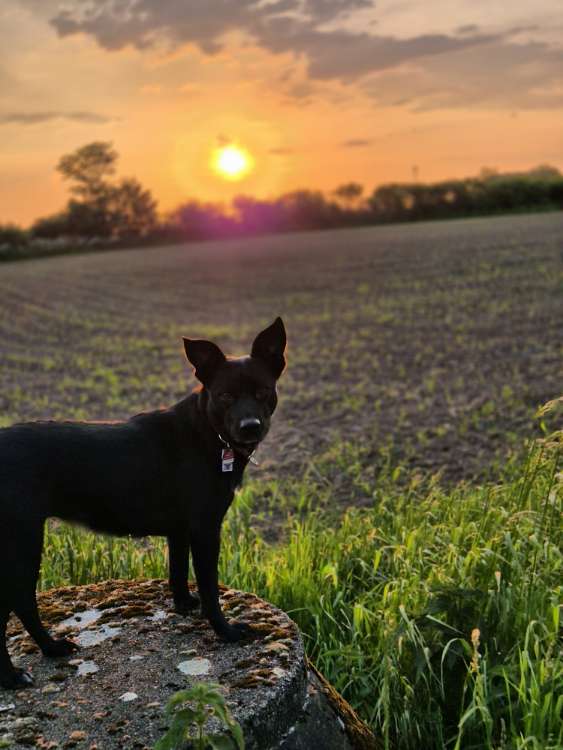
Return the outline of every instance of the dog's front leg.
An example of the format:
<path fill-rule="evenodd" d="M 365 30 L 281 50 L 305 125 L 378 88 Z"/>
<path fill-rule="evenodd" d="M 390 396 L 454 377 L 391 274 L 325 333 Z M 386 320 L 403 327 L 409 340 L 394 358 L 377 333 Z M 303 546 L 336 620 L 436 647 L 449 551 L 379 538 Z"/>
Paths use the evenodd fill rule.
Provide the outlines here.
<path fill-rule="evenodd" d="M 202 612 L 208 619 L 218 636 L 224 640 L 232 642 L 241 640 L 246 637 L 252 632 L 252 628 L 244 623 L 236 623 L 230 624 L 226 619 L 220 607 L 219 600 L 218 577 L 218 565 L 220 546 L 220 521 L 219 523 L 193 534 L 191 540 L 191 546 L 194 566 L 202 608 Z"/>
<path fill-rule="evenodd" d="M 169 584 L 173 595 L 175 610 L 180 614 L 185 615 L 199 606 L 199 599 L 190 593 L 187 585 L 189 568 L 189 537 L 187 533 L 177 533 L 168 537 L 169 561 Z"/>

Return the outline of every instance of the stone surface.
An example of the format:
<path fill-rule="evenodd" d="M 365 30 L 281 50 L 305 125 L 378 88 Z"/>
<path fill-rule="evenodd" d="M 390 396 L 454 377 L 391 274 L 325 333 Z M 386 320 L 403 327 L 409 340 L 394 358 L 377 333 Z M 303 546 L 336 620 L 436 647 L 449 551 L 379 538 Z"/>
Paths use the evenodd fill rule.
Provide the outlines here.
<path fill-rule="evenodd" d="M 14 618 L 8 626 L 9 648 L 16 665 L 32 672 L 36 686 L 14 693 L 0 690 L 0 747 L 23 748 L 96 748 L 100 750 L 152 748 L 168 726 L 164 708 L 170 695 L 199 681 L 219 683 L 234 716 L 241 724 L 249 750 L 303 750 L 314 747 L 325 750 L 375 749 L 374 738 L 343 701 L 340 706 L 327 683 L 306 662 L 302 640 L 296 625 L 282 612 L 252 595 L 224 588 L 220 598 L 228 616 L 253 624 L 257 635 L 251 640 L 235 644 L 223 644 L 199 615 L 185 617 L 174 614 L 167 584 L 159 580 L 135 582 L 117 581 L 54 590 L 39 596 L 40 611 L 51 632 L 75 639 L 82 647 L 71 659 L 45 659 Z"/>

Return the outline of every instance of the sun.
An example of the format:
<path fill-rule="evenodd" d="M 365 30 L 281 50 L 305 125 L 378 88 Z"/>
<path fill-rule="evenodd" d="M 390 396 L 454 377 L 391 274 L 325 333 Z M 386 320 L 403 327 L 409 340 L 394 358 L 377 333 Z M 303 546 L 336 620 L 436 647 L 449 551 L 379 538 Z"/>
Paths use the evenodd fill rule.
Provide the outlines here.
<path fill-rule="evenodd" d="M 212 158 L 212 167 L 217 173 L 227 180 L 236 181 L 240 180 L 246 176 L 252 169 L 254 165 L 254 160 L 247 150 L 233 144 L 218 147 L 214 152 Z"/>

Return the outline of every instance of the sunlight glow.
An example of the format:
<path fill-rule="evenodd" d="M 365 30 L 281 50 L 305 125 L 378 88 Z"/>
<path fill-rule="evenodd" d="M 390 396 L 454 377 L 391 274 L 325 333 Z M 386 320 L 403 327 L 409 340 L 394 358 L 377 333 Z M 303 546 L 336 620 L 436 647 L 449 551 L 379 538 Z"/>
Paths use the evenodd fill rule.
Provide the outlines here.
<path fill-rule="evenodd" d="M 236 181 L 245 177 L 252 169 L 254 165 L 254 161 L 249 152 L 244 149 L 233 144 L 230 144 L 216 149 L 212 158 L 212 166 L 215 171 L 224 178 L 229 180 Z"/>

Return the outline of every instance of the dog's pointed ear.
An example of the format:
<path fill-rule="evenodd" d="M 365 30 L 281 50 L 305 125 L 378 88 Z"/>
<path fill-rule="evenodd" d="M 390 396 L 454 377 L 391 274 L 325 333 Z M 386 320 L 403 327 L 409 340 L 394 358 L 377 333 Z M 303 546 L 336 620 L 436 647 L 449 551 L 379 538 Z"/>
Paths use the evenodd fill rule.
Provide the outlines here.
<path fill-rule="evenodd" d="M 209 384 L 217 369 L 226 361 L 226 357 L 217 345 L 209 341 L 203 340 L 193 340 L 183 337 L 185 353 L 190 363 L 194 365 L 196 377 L 205 385 Z"/>
<path fill-rule="evenodd" d="M 286 344 L 286 334 L 284 325 L 281 318 L 277 317 L 274 323 L 257 335 L 252 345 L 251 356 L 261 360 L 266 363 L 269 368 L 277 379 L 283 371 L 286 363 L 284 355 Z"/>

